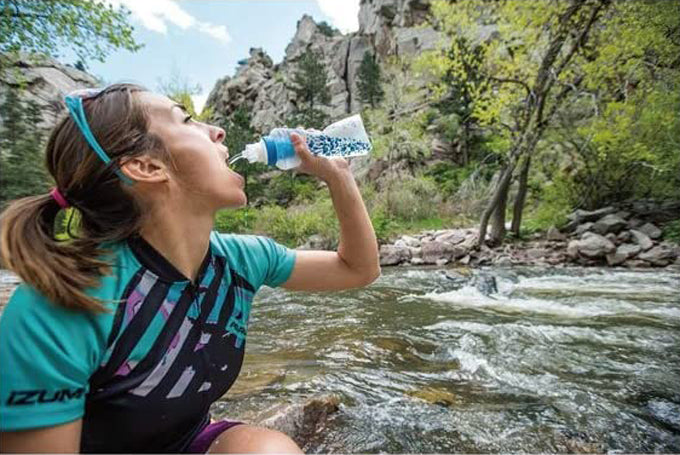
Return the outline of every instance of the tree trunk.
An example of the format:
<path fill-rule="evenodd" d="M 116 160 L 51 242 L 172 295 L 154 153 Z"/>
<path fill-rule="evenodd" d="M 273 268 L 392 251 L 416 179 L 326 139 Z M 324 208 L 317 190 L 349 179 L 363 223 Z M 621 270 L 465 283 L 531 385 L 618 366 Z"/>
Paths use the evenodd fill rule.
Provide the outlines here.
<path fill-rule="evenodd" d="M 510 177 L 504 179 L 500 182 L 501 186 L 499 189 L 500 197 L 496 208 L 492 215 L 491 221 L 492 225 L 490 235 L 490 245 L 495 246 L 502 244 L 506 233 L 505 222 L 505 218 L 507 205 L 508 195 L 512 180 L 512 170 L 506 174 Z"/>
<path fill-rule="evenodd" d="M 501 215 L 495 213 L 499 204 L 503 204 L 502 216 L 503 220 L 502 224 L 504 232 L 504 220 L 505 208 L 507 200 L 507 196 L 515 164 L 510 162 L 503 170 L 497 184 L 493 195 L 482 215 L 480 222 L 480 227 L 477 245 L 479 247 L 484 243 L 490 217 L 494 213 L 494 222 L 493 226 L 497 226 L 497 220 Z M 492 243 L 494 240 L 494 234 L 492 231 Z"/>
<path fill-rule="evenodd" d="M 519 186 L 517 195 L 514 203 L 511 230 L 516 238 L 519 237 L 521 228 L 522 216 L 527 194 L 528 184 L 527 186 L 528 178 L 528 174 L 531 162 L 531 157 L 527 156 L 522 166 L 519 177 Z"/>

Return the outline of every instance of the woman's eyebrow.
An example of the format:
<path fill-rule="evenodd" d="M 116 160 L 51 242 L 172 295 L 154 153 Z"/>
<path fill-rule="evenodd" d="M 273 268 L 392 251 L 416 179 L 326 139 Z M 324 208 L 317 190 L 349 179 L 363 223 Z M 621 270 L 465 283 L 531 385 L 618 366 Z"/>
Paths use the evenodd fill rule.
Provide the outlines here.
<path fill-rule="evenodd" d="M 182 112 L 186 113 L 186 107 L 181 104 L 177 103 L 176 103 L 171 106 L 171 110 L 176 107 L 177 108 L 179 108 Z"/>

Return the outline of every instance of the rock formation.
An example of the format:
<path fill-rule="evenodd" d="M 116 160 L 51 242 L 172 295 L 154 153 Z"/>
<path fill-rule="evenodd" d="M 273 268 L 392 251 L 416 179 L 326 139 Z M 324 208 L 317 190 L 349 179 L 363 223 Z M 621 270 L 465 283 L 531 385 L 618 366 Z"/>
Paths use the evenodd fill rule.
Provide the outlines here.
<path fill-rule="evenodd" d="M 217 118 L 230 115 L 240 106 L 244 106 L 253 114 L 252 125 L 262 133 L 283 124 L 287 116 L 294 108 L 294 96 L 288 87 L 297 63 L 307 48 L 321 53 L 328 71 L 328 86 L 332 100 L 326 111 L 333 119 L 358 111 L 360 106 L 356 84 L 359 66 L 366 51 L 373 53 L 380 62 L 393 55 L 412 55 L 435 46 L 439 38 L 438 33 L 426 24 L 430 0 L 363 0 L 359 12 L 360 27 L 358 32 L 345 35 L 339 33 L 329 36 L 322 31 L 310 16 L 305 15 L 298 22 L 295 36 L 286 48 L 285 56 L 282 62 L 274 64 L 262 49 L 251 49 L 249 58 L 243 61 L 233 77 L 226 76 L 218 81 L 209 96 L 206 105 L 213 108 Z"/>

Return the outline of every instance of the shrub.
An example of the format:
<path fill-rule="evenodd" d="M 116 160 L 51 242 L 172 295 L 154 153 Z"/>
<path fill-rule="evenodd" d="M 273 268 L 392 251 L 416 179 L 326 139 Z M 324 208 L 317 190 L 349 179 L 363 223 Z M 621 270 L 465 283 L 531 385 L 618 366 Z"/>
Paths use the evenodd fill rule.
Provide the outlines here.
<path fill-rule="evenodd" d="M 423 176 L 416 177 L 401 175 L 392 178 L 388 183 L 386 187 L 386 201 L 387 213 L 394 218 L 406 220 L 414 220 L 433 217 L 437 214 L 438 205 L 441 201 L 440 194 L 437 186 L 432 178 Z"/>
<path fill-rule="evenodd" d="M 214 227 L 218 232 L 229 233 L 249 233 L 253 229 L 257 215 L 255 209 L 249 208 L 242 208 L 240 209 L 226 209 L 218 211 L 215 217 L 215 223 Z"/>

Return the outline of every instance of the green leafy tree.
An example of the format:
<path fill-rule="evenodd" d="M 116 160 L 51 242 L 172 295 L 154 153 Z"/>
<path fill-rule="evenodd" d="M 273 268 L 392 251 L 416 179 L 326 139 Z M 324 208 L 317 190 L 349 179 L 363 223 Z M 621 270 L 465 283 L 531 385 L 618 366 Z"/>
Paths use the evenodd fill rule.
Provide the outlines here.
<path fill-rule="evenodd" d="M 588 47 L 591 34 L 596 33 L 603 16 L 611 4 L 611 0 L 576 0 L 544 3 L 539 9 L 530 2 L 501 1 L 497 2 L 460 1 L 455 3 L 439 0 L 432 4 L 433 21 L 450 37 L 450 43 L 462 35 L 474 42 L 482 35 L 479 27 L 491 25 L 496 28 L 496 35 L 479 44 L 483 73 L 490 75 L 491 89 L 479 94 L 473 111 L 480 124 L 495 128 L 506 148 L 498 151 L 503 159 L 503 166 L 496 186 L 480 221 L 479 244 L 485 241 L 488 224 L 492 221 L 491 244 L 501 243 L 505 236 L 505 219 L 509 190 L 517 169 L 519 188 L 513 213 L 513 231 L 518 234 L 527 191 L 527 182 L 530 165 L 538 143 L 571 93 L 583 82 L 584 74 L 580 71 L 577 57 L 593 51 Z M 430 53 L 429 66 L 435 74 L 443 75 L 450 69 L 465 72 L 465 66 L 445 52 Z"/>
<path fill-rule="evenodd" d="M 43 143 L 43 137 L 35 127 L 41 122 L 39 108 L 35 103 L 21 100 L 18 94 L 18 90 L 7 90 L 4 101 L 0 107 L 0 116 L 3 120 L 0 129 L 0 205 L 21 197 L 38 194 L 46 191 L 49 186 L 49 180 L 44 166 Z"/>
<path fill-rule="evenodd" d="M 254 129 L 251 125 L 251 117 L 249 112 L 245 107 L 240 106 L 233 112 L 231 116 L 223 119 L 218 123 L 226 132 L 225 143 L 229 150 L 230 156 L 232 157 L 242 152 L 247 144 L 257 141 L 258 137 Z M 257 178 L 257 176 L 264 171 L 269 170 L 267 166 L 262 164 L 256 163 L 251 164 L 245 160 L 238 160 L 231 167 L 245 178 L 245 186 L 244 190 L 248 198 L 248 204 L 258 197 L 262 196 L 264 192 L 264 188 Z"/>
<path fill-rule="evenodd" d="M 122 7 L 116 8 L 100 0 L 70 0 L 48 1 L 24 0 L 8 0 L 0 3 L 0 53 L 18 54 L 20 52 L 30 54 L 37 53 L 59 58 L 58 50 L 68 48 L 73 50 L 81 61 L 85 62 L 91 59 L 102 61 L 114 49 L 122 48 L 131 51 L 138 51 L 142 46 L 136 42 L 133 36 L 134 28 L 128 22 L 130 12 Z"/>
<path fill-rule="evenodd" d="M 333 27 L 325 21 L 321 21 L 321 22 L 317 24 L 317 27 L 322 34 L 329 37 L 332 37 L 340 33 L 338 29 Z"/>
<path fill-rule="evenodd" d="M 374 109 L 384 98 L 384 91 L 381 86 L 382 80 L 380 65 L 376 62 L 374 57 L 366 50 L 363 57 L 357 73 L 357 86 L 359 93 L 359 98 L 362 103 L 368 104 Z"/>
<path fill-rule="evenodd" d="M 301 57 L 293 74 L 290 88 L 296 96 L 296 107 L 288 121 L 291 126 L 296 126 L 300 125 L 306 128 L 323 128 L 329 117 L 320 107 L 330 105 L 331 96 L 328 86 L 328 76 L 322 53 L 308 48 Z"/>

